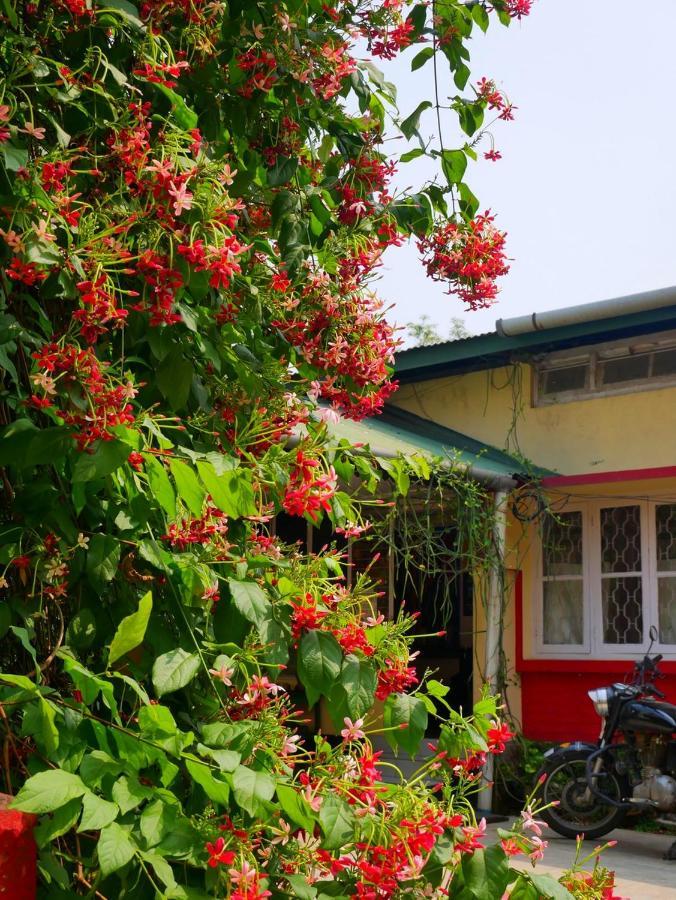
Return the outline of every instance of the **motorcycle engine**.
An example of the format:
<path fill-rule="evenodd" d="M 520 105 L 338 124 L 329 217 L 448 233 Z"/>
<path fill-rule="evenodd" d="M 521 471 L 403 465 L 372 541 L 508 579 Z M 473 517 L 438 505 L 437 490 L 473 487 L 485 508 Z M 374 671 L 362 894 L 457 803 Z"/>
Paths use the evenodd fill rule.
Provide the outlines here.
<path fill-rule="evenodd" d="M 637 745 L 641 762 L 641 781 L 633 787 L 633 799 L 640 801 L 647 801 L 656 806 L 661 812 L 676 812 L 676 779 L 663 773 L 663 769 L 667 760 L 668 741 L 662 736 L 650 735 L 636 735 Z"/>

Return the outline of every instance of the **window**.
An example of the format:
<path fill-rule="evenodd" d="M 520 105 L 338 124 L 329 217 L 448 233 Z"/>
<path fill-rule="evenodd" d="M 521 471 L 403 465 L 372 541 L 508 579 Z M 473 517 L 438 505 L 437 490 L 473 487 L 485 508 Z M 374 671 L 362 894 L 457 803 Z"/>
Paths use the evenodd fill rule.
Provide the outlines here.
<path fill-rule="evenodd" d="M 658 627 L 658 650 L 676 657 L 676 503 L 653 501 L 591 501 L 546 518 L 542 527 L 538 603 L 536 623 L 538 653 L 545 656 L 588 655 L 599 658 L 614 656 L 634 657 L 648 646 L 650 625 Z"/>
<path fill-rule="evenodd" d="M 649 341 L 630 345 L 604 344 L 586 352 L 571 355 L 570 351 L 550 354 L 535 365 L 533 398 L 535 406 L 590 398 L 594 396 L 657 388 L 676 383 L 676 339 L 672 332 L 668 336 L 654 337 Z"/>

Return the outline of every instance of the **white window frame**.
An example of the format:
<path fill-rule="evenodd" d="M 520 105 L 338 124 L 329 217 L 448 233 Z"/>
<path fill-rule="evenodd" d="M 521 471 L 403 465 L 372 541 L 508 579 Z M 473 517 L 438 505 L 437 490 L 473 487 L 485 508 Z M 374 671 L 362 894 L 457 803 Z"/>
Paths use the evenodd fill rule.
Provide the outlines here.
<path fill-rule="evenodd" d="M 567 505 L 560 513 L 582 512 L 583 546 L 583 643 L 562 645 L 544 643 L 544 558 L 541 529 L 536 529 L 534 537 L 537 547 L 533 598 L 534 604 L 534 658 L 561 659 L 581 658 L 605 660 L 610 659 L 634 660 L 648 649 L 650 625 L 656 625 L 659 635 L 658 579 L 669 573 L 659 574 L 657 568 L 656 506 L 674 503 L 673 495 L 655 496 L 649 500 L 618 498 L 581 500 Z M 603 615 L 601 584 L 601 509 L 620 506 L 639 506 L 641 519 L 641 542 L 643 622 L 643 641 L 635 644 L 604 644 Z M 653 645 L 653 652 L 663 654 L 665 658 L 676 659 L 676 644 L 662 644 L 658 639 Z M 616 573 L 621 577 L 632 573 Z"/>
<path fill-rule="evenodd" d="M 537 407 L 548 406 L 568 402 L 661 389 L 676 385 L 676 375 L 649 376 L 608 385 L 602 383 L 600 371 L 603 362 L 625 356 L 657 352 L 672 349 L 676 350 L 676 331 L 671 331 L 643 338 L 637 338 L 631 341 L 607 342 L 596 345 L 582 352 L 577 348 L 575 352 L 567 351 L 553 352 L 532 362 L 532 406 Z M 584 388 L 548 394 L 540 392 L 540 377 L 542 372 L 581 364 L 587 365 L 586 383 Z"/>

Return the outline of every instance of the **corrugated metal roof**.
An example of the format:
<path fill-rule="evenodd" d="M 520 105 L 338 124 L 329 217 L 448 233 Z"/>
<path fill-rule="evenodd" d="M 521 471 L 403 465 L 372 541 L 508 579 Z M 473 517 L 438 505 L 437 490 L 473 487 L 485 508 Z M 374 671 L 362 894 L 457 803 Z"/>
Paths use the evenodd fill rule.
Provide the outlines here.
<path fill-rule="evenodd" d="M 548 329 L 510 336 L 505 336 L 492 332 L 434 346 L 413 348 L 397 354 L 395 358 L 395 376 L 400 383 L 415 382 L 465 372 L 499 367 L 519 358 L 527 359 L 536 354 L 662 331 L 676 328 L 676 305 Z"/>
<path fill-rule="evenodd" d="M 440 425 L 393 406 L 387 406 L 381 415 L 359 422 L 342 419 L 339 423 L 331 424 L 328 429 L 334 435 L 354 443 L 368 444 L 376 453 L 380 450 L 392 454 L 423 454 L 431 458 L 441 458 L 469 469 L 485 480 L 484 476 L 510 477 L 514 475 L 553 474 L 548 470 L 539 469 L 535 472 L 507 453 L 464 434 Z"/>

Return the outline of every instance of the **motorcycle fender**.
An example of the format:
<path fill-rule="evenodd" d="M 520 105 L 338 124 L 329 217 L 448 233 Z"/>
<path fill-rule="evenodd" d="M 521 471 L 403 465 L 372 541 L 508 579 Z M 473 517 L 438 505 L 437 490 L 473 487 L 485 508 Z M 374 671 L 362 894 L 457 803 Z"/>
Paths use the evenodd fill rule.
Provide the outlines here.
<path fill-rule="evenodd" d="M 543 754 L 544 758 L 548 763 L 555 759 L 561 758 L 565 759 L 568 754 L 573 754 L 577 755 L 585 751 L 590 754 L 598 749 L 598 745 L 586 742 L 577 741 L 575 742 L 569 742 L 550 748 Z"/>

